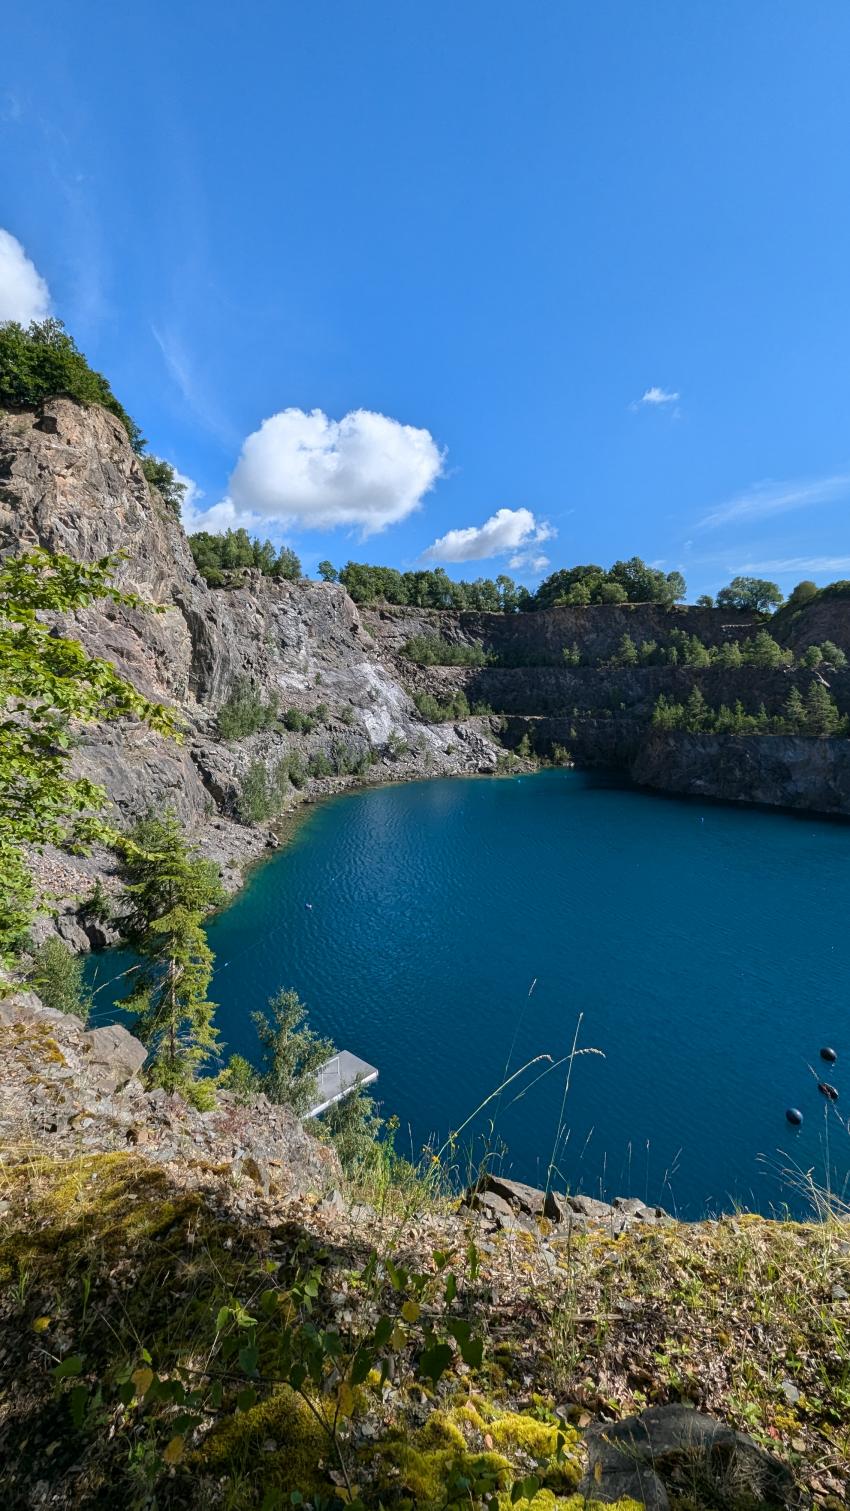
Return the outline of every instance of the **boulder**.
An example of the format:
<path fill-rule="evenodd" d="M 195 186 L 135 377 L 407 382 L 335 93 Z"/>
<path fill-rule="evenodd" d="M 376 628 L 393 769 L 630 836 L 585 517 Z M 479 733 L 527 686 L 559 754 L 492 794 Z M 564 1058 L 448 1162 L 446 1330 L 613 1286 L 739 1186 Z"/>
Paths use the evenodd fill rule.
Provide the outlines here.
<path fill-rule="evenodd" d="M 137 1074 L 147 1057 L 147 1050 L 123 1025 L 114 1024 L 87 1031 L 82 1038 L 88 1052 L 90 1065 L 100 1086 L 111 1091 L 121 1088 Z"/>
<path fill-rule="evenodd" d="M 587 1469 L 578 1491 L 605 1504 L 626 1496 L 641 1502 L 652 1511 L 665 1511 L 669 1504 L 669 1493 L 694 1495 L 701 1502 L 732 1506 L 738 1501 L 778 1509 L 797 1505 L 794 1479 L 785 1465 L 757 1445 L 751 1438 L 687 1406 L 676 1404 L 652 1408 L 616 1423 L 594 1423 L 585 1434 L 588 1451 Z"/>

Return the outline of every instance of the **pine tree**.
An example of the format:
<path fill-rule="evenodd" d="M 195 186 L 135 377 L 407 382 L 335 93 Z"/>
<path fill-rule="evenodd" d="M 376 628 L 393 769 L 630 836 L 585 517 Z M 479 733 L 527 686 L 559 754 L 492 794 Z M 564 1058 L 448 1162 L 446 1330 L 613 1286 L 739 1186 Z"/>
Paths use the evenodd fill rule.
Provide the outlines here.
<path fill-rule="evenodd" d="M 281 989 L 268 1003 L 269 1013 L 257 1012 L 252 1015 L 264 1053 L 264 1066 L 258 1082 L 260 1089 L 275 1103 L 288 1105 L 297 1113 L 305 1113 L 316 1098 L 316 1072 L 335 1052 L 334 1042 L 318 1037 L 306 1023 L 306 1008 L 295 991 Z"/>
<path fill-rule="evenodd" d="M 809 688 L 805 700 L 806 733 L 817 736 L 828 736 L 837 734 L 840 730 L 842 723 L 837 707 L 826 686 L 822 682 L 814 681 Z"/>
<path fill-rule="evenodd" d="M 710 720 L 710 711 L 700 688 L 695 686 L 689 696 L 686 706 L 686 727 L 691 732 L 698 732 L 708 727 Z"/>
<path fill-rule="evenodd" d="M 806 713 L 804 703 L 798 688 L 793 687 L 785 703 L 785 716 L 793 731 L 801 731 L 806 723 Z"/>
<path fill-rule="evenodd" d="M 216 1050 L 218 1035 L 213 1022 L 215 1006 L 207 997 L 215 961 L 202 925 L 207 914 L 226 899 L 214 863 L 199 856 L 186 839 L 176 815 L 168 809 L 159 817 L 150 812 L 132 828 L 124 844 L 123 871 L 130 906 L 122 921 L 122 931 L 131 946 L 142 958 L 133 989 L 120 1005 L 136 1015 L 134 1031 L 148 1049 L 147 1077 L 152 1084 L 183 1093 L 198 1106 L 211 1105 L 211 1089 L 197 1078 Z"/>

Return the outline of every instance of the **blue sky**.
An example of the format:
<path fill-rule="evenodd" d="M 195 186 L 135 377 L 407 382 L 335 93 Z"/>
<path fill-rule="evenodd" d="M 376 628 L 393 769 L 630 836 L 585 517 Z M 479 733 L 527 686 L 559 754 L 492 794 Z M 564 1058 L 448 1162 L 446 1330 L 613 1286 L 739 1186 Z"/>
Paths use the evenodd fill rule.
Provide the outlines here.
<path fill-rule="evenodd" d="M 793 583 L 850 576 L 850 89 L 850 10 L 844 0 L 641 0 L 544 0 L 524 6 L 502 0 L 311 0 L 310 5 L 143 0 L 138 7 L 46 1 L 5 15 L 0 135 L 0 314 L 51 305 L 142 426 L 151 446 L 194 482 L 193 506 L 294 544 L 308 569 L 324 556 L 416 565 L 428 551 L 456 576 L 509 571 L 531 583 L 551 566 L 637 555 L 686 573 L 691 595 L 718 587 L 742 570 Z"/>

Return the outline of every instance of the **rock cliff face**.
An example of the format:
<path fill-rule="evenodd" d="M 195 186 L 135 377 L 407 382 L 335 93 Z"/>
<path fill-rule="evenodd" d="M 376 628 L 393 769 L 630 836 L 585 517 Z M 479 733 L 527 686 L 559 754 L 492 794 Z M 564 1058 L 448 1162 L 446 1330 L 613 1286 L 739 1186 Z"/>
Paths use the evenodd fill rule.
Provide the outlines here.
<path fill-rule="evenodd" d="M 850 816 L 850 740 L 810 739 L 787 736 L 724 736 L 655 731 L 640 741 L 631 770 L 637 782 L 673 793 L 760 804 L 770 804 L 835 815 Z"/>

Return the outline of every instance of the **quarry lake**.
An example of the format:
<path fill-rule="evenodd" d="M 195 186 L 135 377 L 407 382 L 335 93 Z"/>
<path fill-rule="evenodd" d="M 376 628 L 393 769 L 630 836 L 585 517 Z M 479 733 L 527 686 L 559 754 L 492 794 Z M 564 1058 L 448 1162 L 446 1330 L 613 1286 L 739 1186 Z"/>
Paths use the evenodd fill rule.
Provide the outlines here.
<path fill-rule="evenodd" d="M 256 1061 L 258 1045 L 250 1015 L 279 987 L 293 987 L 307 1003 L 311 1026 L 379 1068 L 378 1095 L 384 1115 L 400 1117 L 397 1147 L 417 1158 L 425 1145 L 439 1146 L 510 1073 L 538 1055 L 568 1056 L 581 1015 L 579 1044 L 603 1051 L 574 1060 L 554 1183 L 597 1195 L 637 1195 L 691 1218 L 740 1203 L 766 1212 L 802 1204 L 777 1169 L 794 1166 L 844 1191 L 850 1169 L 850 1135 L 844 1122 L 850 1100 L 850 826 L 786 813 L 660 798 L 590 773 L 551 771 L 515 778 L 429 781 L 361 791 L 317 806 L 282 852 L 253 873 L 241 895 L 211 923 L 218 1022 L 228 1048 Z M 543 1185 L 558 1131 L 566 1070 L 541 1060 L 509 1086 L 462 1137 L 484 1136 L 495 1113 L 497 1138 L 507 1146 L 504 1172 Z M 115 973 L 114 957 L 102 956 L 91 967 L 101 982 Z M 833 1106 L 816 1089 L 824 1075 L 842 1094 Z M 799 1132 L 785 1122 L 788 1105 L 805 1114 Z M 839 1054 L 830 1070 L 818 1058 L 825 1044 Z"/>

